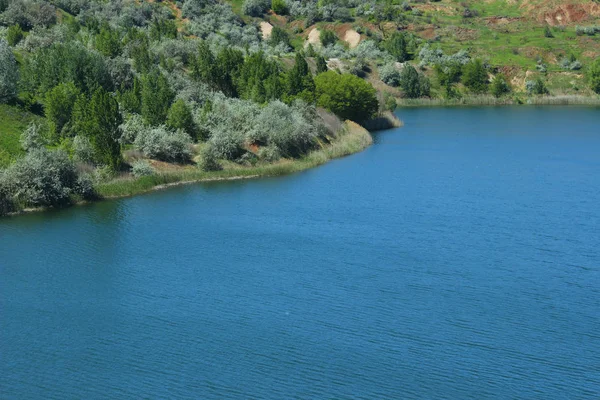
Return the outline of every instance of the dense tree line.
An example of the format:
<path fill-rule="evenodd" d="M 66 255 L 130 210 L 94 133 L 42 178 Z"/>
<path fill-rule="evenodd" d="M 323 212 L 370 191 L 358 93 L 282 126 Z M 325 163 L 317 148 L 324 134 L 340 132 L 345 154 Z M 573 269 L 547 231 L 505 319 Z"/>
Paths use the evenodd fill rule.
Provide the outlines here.
<path fill-rule="evenodd" d="M 137 177 L 154 172 L 149 164 L 128 159 L 124 154 L 131 148 L 149 158 L 170 162 L 189 163 L 194 155 L 192 145 L 197 142 L 202 149 L 198 165 L 205 169 L 220 169 L 220 159 L 245 164 L 275 161 L 282 157 L 301 157 L 313 148 L 326 131 L 315 111 L 317 104 L 343 117 L 357 120 L 371 118 L 378 110 L 374 88 L 353 75 L 329 71 L 324 57 L 313 54 L 317 69 L 312 71 L 304 54 L 298 50 L 289 65 L 272 56 L 291 44 L 286 32 L 277 30 L 270 40 L 262 41 L 253 27 L 247 26 L 224 5 L 215 1 L 183 1 L 183 11 L 190 20 L 188 29 L 199 38 L 182 36 L 173 18 L 160 5 L 122 1 L 105 2 L 16 0 L 1 8 L 0 21 L 11 28 L 6 31 L 9 41 L 0 38 L 0 102 L 10 102 L 43 114 L 45 122 L 32 124 L 22 133 L 21 144 L 27 155 L 0 173 L 0 213 L 6 212 L 16 205 L 55 206 L 68 203 L 72 197 L 93 197 L 93 186 L 107 174 L 131 168 Z M 56 6 L 73 14 L 56 23 Z M 216 25 L 206 29 L 207 15 L 214 17 Z M 250 145 L 259 147 L 259 151 L 250 151 Z"/>

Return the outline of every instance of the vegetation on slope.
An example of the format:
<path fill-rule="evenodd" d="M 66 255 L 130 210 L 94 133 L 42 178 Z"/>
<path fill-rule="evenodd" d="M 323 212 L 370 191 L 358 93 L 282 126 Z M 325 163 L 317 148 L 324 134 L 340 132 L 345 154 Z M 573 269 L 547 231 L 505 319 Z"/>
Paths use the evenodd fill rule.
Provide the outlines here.
<path fill-rule="evenodd" d="M 65 199 L 92 198 L 99 188 L 110 187 L 112 181 L 152 181 L 175 171 L 194 169 L 192 175 L 254 168 L 300 160 L 334 142 L 339 124 L 324 108 L 344 119 L 367 120 L 395 107 L 398 100 L 417 102 L 429 101 L 544 102 L 552 96 L 567 95 L 570 100 L 593 99 L 600 90 L 600 3 L 590 0 L 442 1 L 268 0 L 160 0 L 0 0 L 0 169 L 0 213 L 15 207 L 65 204 Z"/>

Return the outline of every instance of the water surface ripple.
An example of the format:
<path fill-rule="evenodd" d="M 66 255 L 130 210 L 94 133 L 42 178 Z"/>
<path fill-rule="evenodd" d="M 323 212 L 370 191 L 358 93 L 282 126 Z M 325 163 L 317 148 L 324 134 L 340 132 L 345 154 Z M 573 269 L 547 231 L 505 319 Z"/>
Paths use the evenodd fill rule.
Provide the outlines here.
<path fill-rule="evenodd" d="M 366 151 L 296 175 L 272 179 L 187 186 L 128 199 L 0 220 L 0 399 L 106 399 L 129 398 L 178 399 L 284 399 L 289 398 L 392 399 L 600 399 L 600 110 L 589 108 L 522 108 L 408 109 L 399 113 L 406 127 L 377 134 L 375 145 Z"/>

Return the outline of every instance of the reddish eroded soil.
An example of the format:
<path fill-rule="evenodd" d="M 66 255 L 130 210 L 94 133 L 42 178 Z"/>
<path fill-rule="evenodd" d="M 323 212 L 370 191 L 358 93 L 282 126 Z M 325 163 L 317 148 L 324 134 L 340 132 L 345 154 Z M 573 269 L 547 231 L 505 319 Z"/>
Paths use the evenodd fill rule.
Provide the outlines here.
<path fill-rule="evenodd" d="M 544 12 L 538 17 L 538 21 L 552 26 L 565 25 L 584 22 L 595 17 L 600 17 L 600 4 L 592 2 L 585 4 L 570 4 L 560 5 L 549 11 Z"/>

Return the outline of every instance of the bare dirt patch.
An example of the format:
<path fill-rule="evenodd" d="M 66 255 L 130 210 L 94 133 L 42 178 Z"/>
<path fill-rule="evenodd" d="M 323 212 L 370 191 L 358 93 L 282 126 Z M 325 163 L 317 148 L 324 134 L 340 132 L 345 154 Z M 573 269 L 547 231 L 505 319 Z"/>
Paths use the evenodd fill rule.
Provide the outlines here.
<path fill-rule="evenodd" d="M 343 40 L 348 43 L 350 48 L 354 48 L 357 47 L 360 42 L 361 38 L 360 34 L 356 31 L 354 29 L 350 29 L 346 31 L 344 35 Z"/>
<path fill-rule="evenodd" d="M 273 29 L 273 25 L 265 21 L 261 21 L 260 24 L 261 33 L 263 38 L 264 39 L 268 39 L 272 36 L 271 35 Z"/>
<path fill-rule="evenodd" d="M 320 32 L 316 27 L 311 29 L 309 33 L 306 41 L 304 45 L 305 48 L 309 46 L 309 44 L 316 48 L 320 48 L 321 46 L 320 36 Z"/>

